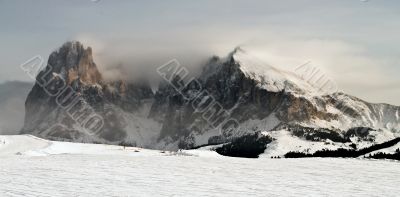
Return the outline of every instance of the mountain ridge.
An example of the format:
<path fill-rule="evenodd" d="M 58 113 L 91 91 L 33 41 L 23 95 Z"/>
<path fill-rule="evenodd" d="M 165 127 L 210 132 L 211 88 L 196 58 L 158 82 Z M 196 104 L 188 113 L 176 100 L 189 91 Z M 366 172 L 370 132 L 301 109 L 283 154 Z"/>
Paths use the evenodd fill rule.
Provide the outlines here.
<path fill-rule="evenodd" d="M 216 140 L 222 143 L 238 137 L 244 134 L 259 131 L 270 131 L 280 123 L 299 124 L 306 127 L 325 128 L 335 128 L 343 131 L 355 127 L 370 127 L 377 129 L 394 130 L 391 134 L 383 132 L 386 138 L 397 136 L 400 130 L 399 117 L 400 107 L 391 105 L 373 104 L 343 93 L 338 93 L 322 95 L 315 94 L 316 90 L 302 79 L 292 73 L 280 70 L 274 67 L 269 67 L 265 70 L 262 63 L 257 62 L 242 49 L 237 48 L 225 58 L 213 57 L 203 68 L 203 73 L 196 79 L 209 95 L 198 94 L 194 100 L 191 95 L 199 90 L 195 83 L 189 84 L 180 92 L 167 83 L 161 84 L 155 94 L 148 83 L 134 84 L 120 80 L 108 82 L 103 81 L 91 55 L 92 49 L 83 47 L 79 42 L 69 42 L 49 56 L 49 64 L 56 66 L 50 70 L 55 74 L 46 76 L 48 80 L 62 76 L 72 88 L 82 96 L 83 100 L 91 106 L 93 110 L 104 118 L 104 128 L 94 136 L 87 135 L 79 131 L 76 124 L 56 104 L 53 97 L 47 95 L 37 83 L 27 98 L 26 107 L 27 113 L 23 133 L 29 133 L 47 138 L 82 142 L 117 143 L 139 144 L 144 147 L 166 149 L 189 148 L 209 143 Z M 237 120 L 239 124 L 239 129 L 235 131 L 215 125 L 210 125 L 199 110 L 193 107 L 196 100 L 206 104 L 213 103 L 206 108 L 213 116 L 226 110 L 230 118 Z M 60 124 L 66 127 L 61 131 L 43 132 L 51 127 L 51 124 Z M 175 81 L 180 82 L 179 76 L 173 76 Z"/>

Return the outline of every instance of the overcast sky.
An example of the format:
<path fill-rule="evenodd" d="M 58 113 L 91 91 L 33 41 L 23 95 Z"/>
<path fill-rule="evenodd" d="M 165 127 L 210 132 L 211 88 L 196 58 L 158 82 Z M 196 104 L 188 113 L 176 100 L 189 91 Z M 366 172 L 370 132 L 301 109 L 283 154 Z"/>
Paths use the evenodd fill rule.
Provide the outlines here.
<path fill-rule="evenodd" d="M 372 102 L 382 102 L 400 105 L 400 10 L 400 2 L 396 0 L 295 0 L 226 1 L 206 0 L 199 1 L 173 0 L 146 1 L 122 0 L 101 0 L 96 2 L 89 0 L 68 0 L 63 1 L 51 0 L 0 0 L 0 65 L 2 69 L 0 73 L 0 82 L 11 80 L 30 80 L 18 66 L 35 55 L 40 55 L 46 58 L 54 50 L 69 40 L 78 40 L 93 47 L 97 64 L 103 69 L 108 65 L 121 63 L 126 59 L 130 59 L 129 67 L 135 68 L 164 63 L 172 58 L 176 58 L 185 64 L 195 64 L 204 58 L 213 54 L 224 56 L 239 45 L 264 61 L 277 67 L 292 69 L 308 61 L 330 75 L 337 83 L 340 90 Z"/>

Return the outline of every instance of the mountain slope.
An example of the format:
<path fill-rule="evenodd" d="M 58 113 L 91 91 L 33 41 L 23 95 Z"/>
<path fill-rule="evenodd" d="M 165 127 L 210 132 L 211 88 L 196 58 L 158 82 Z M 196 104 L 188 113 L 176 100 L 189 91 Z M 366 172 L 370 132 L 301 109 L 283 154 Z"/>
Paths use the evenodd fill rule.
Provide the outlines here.
<path fill-rule="evenodd" d="M 241 49 L 237 49 L 224 59 L 212 58 L 209 62 L 200 78 L 201 85 L 208 94 L 199 96 L 195 99 L 204 102 L 213 99 L 229 111 L 229 116 L 241 123 L 239 128 L 234 134 L 219 129 L 209 128 L 207 122 L 201 117 L 202 113 L 196 113 L 190 100 L 185 102 L 185 98 L 190 98 L 190 93 L 198 91 L 198 88 L 189 85 L 181 94 L 176 92 L 172 87 L 168 86 L 160 89 L 161 100 L 157 103 L 155 111 L 163 113 L 167 117 L 177 117 L 177 119 L 167 121 L 180 122 L 175 126 L 170 124 L 160 132 L 170 134 L 176 132 L 181 134 L 172 139 L 183 141 L 181 148 L 190 147 L 196 145 L 209 143 L 214 139 L 224 139 L 228 141 L 249 132 L 264 131 L 270 131 L 282 124 L 299 125 L 304 127 L 323 128 L 334 130 L 340 134 L 344 134 L 348 130 L 352 128 L 362 128 L 356 135 L 363 133 L 370 133 L 377 140 L 381 141 L 388 140 L 398 135 L 400 130 L 398 115 L 400 107 L 383 104 L 372 104 L 342 93 L 335 93 L 327 95 L 322 95 L 310 84 L 293 73 L 275 68 L 257 61 Z M 372 132 L 368 132 L 368 128 L 382 129 L 385 131 Z M 210 104 L 208 108 L 218 112 L 218 108 Z M 160 103 L 165 107 L 157 107 Z"/>

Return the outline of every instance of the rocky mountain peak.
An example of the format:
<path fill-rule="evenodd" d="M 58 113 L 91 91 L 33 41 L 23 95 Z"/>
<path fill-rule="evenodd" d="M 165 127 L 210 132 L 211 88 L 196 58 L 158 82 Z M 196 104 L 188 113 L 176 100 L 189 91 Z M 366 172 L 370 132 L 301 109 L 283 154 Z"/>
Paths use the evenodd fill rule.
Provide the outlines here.
<path fill-rule="evenodd" d="M 238 46 L 236 47 L 235 47 L 233 51 L 229 53 L 229 55 L 227 56 L 231 57 L 236 54 L 241 53 L 247 53 L 242 47 Z"/>
<path fill-rule="evenodd" d="M 73 41 L 64 43 L 59 49 L 51 54 L 49 58 L 48 63 L 51 67 L 52 72 L 61 75 L 65 79 L 68 84 L 70 84 L 76 80 L 78 80 L 82 83 L 87 84 L 95 84 L 101 81 L 102 77 L 93 59 L 91 46 L 86 48 L 79 41 Z"/>

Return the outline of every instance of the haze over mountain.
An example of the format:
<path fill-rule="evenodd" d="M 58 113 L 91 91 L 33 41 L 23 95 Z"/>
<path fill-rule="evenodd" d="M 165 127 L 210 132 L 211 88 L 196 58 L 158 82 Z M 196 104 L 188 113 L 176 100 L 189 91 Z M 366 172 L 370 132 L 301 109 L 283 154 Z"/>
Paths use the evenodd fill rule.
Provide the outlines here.
<path fill-rule="evenodd" d="M 96 49 L 94 55 L 100 70 L 106 65 L 112 67 L 126 64 L 126 71 L 131 75 L 138 66 L 152 67 L 160 65 L 173 58 L 177 58 L 181 63 L 187 66 L 212 54 L 223 57 L 237 46 L 243 46 L 253 55 L 261 58 L 269 64 L 290 69 L 309 61 L 317 67 L 322 69 L 334 79 L 342 90 L 370 102 L 400 105 L 400 80 L 397 75 L 400 71 L 399 63 L 400 41 L 398 36 L 400 27 L 400 4 L 395 0 L 376 1 L 346 0 L 331 1 L 303 0 L 256 0 L 251 3 L 245 0 L 238 0 L 233 3 L 227 0 L 216 1 L 206 0 L 197 3 L 175 0 L 166 2 L 160 0 L 150 1 L 89 1 L 20 1 L 0 1 L 0 20 L 4 30 L 0 32 L 0 42 L 7 46 L 0 49 L 1 69 L 0 82 L 11 80 L 28 80 L 27 75 L 17 66 L 36 55 L 47 56 L 66 41 L 75 39 Z M 25 6 L 31 9 L 20 9 Z"/>
<path fill-rule="evenodd" d="M 28 82 L 14 81 L 11 81 L 0 84 L 0 134 L 18 134 L 20 130 L 23 126 L 25 110 L 24 105 L 27 96 L 33 84 Z"/>
<path fill-rule="evenodd" d="M 343 93 L 320 94 L 319 90 L 294 73 L 270 66 L 258 61 L 240 48 L 234 50 L 225 58 L 213 57 L 204 66 L 202 74 L 195 80 L 187 84 L 175 73 L 168 68 L 164 74 L 168 75 L 171 83 L 162 82 L 154 93 L 148 80 L 133 82 L 122 80 L 108 81 L 103 79 L 92 56 L 92 48 L 85 48 L 80 42 L 68 42 L 51 54 L 48 63 L 53 66 L 45 68 L 38 76 L 38 80 L 47 82 L 44 89 L 37 82 L 27 97 L 25 124 L 23 132 L 46 138 L 82 142 L 95 142 L 117 144 L 130 144 L 144 147 L 166 149 L 191 148 L 201 145 L 227 142 L 245 135 L 260 132 L 270 132 L 286 128 L 292 135 L 296 135 L 291 128 L 302 128 L 301 137 L 306 137 L 310 132 L 309 128 L 313 128 L 312 135 L 328 136 L 317 140 L 337 140 L 342 143 L 350 142 L 349 136 L 353 137 L 353 143 L 369 142 L 376 143 L 392 139 L 399 135 L 400 125 L 399 117 L 400 107 L 384 104 L 372 104 Z M 105 124 L 95 133 L 88 133 L 84 128 L 87 122 L 83 119 L 97 116 L 103 118 Z M 46 90 L 58 93 L 64 86 L 71 88 L 67 91 L 51 97 Z M 361 133 L 348 134 L 355 127 L 369 128 Z M 77 104 L 73 104 L 71 97 L 80 98 Z M 87 103 L 90 108 L 83 108 Z M 176 86 L 182 88 L 177 91 Z M 64 102 L 60 107 L 60 100 Z"/>

